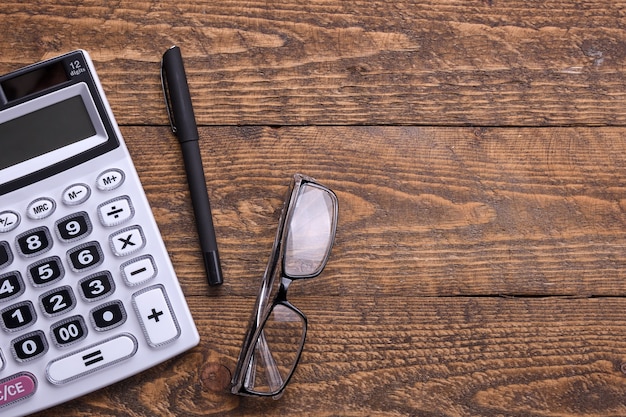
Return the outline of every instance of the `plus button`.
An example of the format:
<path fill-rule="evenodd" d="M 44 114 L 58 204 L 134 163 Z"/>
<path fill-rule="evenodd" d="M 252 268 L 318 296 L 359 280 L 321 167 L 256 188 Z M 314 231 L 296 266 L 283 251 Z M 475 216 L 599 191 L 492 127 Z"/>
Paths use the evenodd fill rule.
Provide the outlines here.
<path fill-rule="evenodd" d="M 159 317 L 164 314 L 162 311 L 156 311 L 155 307 L 154 309 L 153 307 L 151 311 L 152 314 L 146 317 L 150 320 L 155 320 L 155 322 L 159 322 L 160 321 Z"/>

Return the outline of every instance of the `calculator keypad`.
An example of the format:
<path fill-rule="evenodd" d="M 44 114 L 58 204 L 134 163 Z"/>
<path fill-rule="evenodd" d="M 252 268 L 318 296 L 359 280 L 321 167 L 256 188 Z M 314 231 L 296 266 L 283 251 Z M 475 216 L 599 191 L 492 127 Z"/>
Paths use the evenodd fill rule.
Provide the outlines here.
<path fill-rule="evenodd" d="M 157 256 L 164 256 L 161 252 L 153 253 L 151 223 L 143 223 L 135 211 L 143 202 L 136 204 L 122 186 L 127 178 L 123 170 L 112 167 L 94 178 L 91 185 L 84 182 L 62 185 L 55 193 L 52 189 L 44 196 L 31 201 L 21 207 L 0 210 L 0 336 L 0 390 L 5 389 L 8 396 L 0 400 L 0 409 L 34 395 L 46 385 L 60 387 L 134 357 L 139 349 L 161 349 L 179 339 L 182 331 L 158 268 Z M 41 362 L 39 374 L 25 366 Z M 9 391 L 19 386 L 13 399 L 8 398 Z M 7 374 L 7 365 L 13 366 Z"/>

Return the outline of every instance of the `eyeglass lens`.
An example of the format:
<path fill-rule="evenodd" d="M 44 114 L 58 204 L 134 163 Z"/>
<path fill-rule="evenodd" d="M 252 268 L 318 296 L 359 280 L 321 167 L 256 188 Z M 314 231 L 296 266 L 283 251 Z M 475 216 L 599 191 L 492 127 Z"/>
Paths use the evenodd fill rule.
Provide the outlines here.
<path fill-rule="evenodd" d="M 304 318 L 295 311 L 282 304 L 277 304 L 273 309 L 266 322 L 254 348 L 254 352 L 247 374 L 246 387 L 249 391 L 264 393 L 271 393 L 279 391 L 287 381 L 292 373 L 304 342 L 304 336 L 306 332 Z"/>
<path fill-rule="evenodd" d="M 306 182 L 301 188 L 293 210 L 293 214 L 287 227 L 287 235 L 285 248 L 283 272 L 287 276 L 296 278 L 316 275 L 323 269 L 333 242 L 334 214 L 334 206 L 332 196 L 327 190 Z"/>

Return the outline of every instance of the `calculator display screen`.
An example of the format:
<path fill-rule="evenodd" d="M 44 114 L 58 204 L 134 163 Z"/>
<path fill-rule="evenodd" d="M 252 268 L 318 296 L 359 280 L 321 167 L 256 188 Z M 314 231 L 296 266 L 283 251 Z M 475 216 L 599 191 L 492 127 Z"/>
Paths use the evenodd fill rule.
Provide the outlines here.
<path fill-rule="evenodd" d="M 16 118 L 0 124 L 0 170 L 17 164 L 96 135 L 96 131 L 81 95 L 77 95 Z"/>

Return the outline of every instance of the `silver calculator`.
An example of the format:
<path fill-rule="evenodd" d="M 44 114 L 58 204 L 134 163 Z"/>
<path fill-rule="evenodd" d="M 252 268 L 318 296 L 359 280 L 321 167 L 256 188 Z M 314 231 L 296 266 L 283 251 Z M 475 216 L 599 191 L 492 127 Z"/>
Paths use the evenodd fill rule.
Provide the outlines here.
<path fill-rule="evenodd" d="M 89 56 L 85 51 L 79 50 L 0 76 L 0 415 L 6 417 L 26 415 L 86 394 L 147 369 L 197 345 L 199 336 L 139 179 Z"/>

